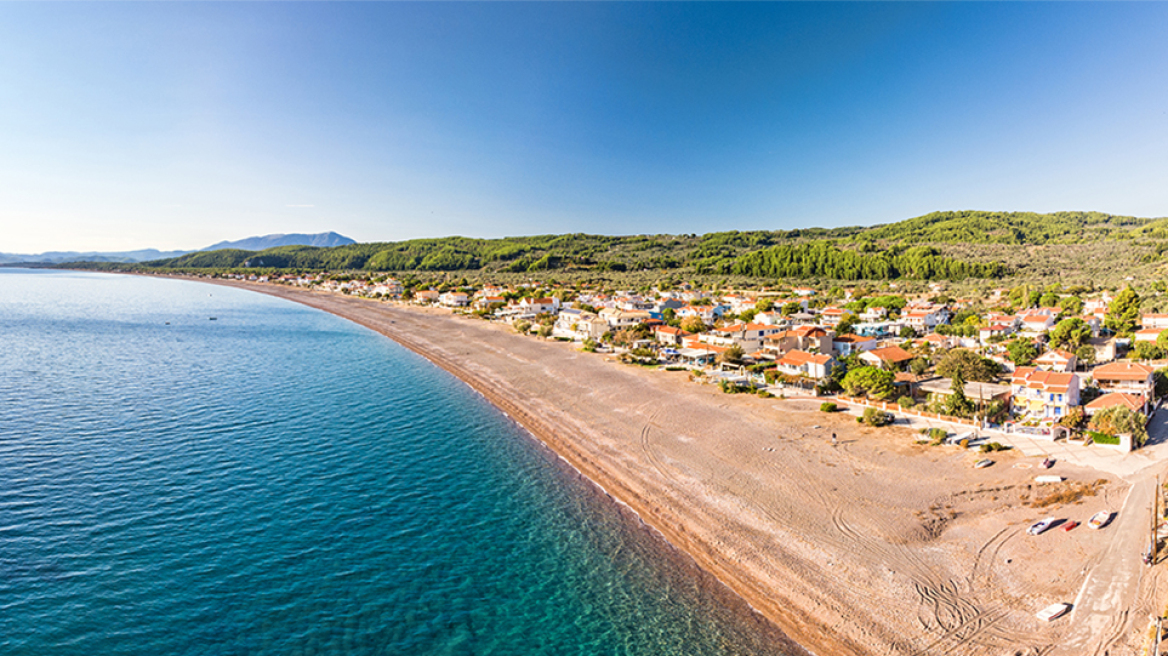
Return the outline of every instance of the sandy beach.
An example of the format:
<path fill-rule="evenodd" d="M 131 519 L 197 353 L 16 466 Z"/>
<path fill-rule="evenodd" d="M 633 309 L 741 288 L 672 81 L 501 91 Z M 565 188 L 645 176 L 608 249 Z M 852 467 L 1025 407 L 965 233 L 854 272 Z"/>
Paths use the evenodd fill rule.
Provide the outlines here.
<path fill-rule="evenodd" d="M 715 386 L 694 383 L 687 373 L 642 369 L 578 350 L 576 345 L 516 335 L 509 327 L 434 309 L 411 308 L 283 286 L 220 282 L 285 298 L 344 317 L 390 337 L 468 383 L 645 521 L 809 651 L 823 655 L 1135 653 L 1150 609 L 1155 581 L 1142 583 L 1139 606 L 1125 610 L 1113 633 L 1089 644 L 1069 642 L 1070 622 L 1039 623 L 1033 613 L 1050 603 L 1075 601 L 1089 569 L 1109 548 L 1114 531 L 1054 530 L 1036 538 L 1025 534 L 1030 523 L 1050 515 L 1084 521 L 1100 508 L 1121 509 L 1132 485 L 1116 477 L 1060 463 L 1057 472 L 1069 482 L 1046 488 L 1034 484 L 1036 460 L 1016 453 L 997 454 L 992 468 L 972 469 L 978 455 L 951 447 L 921 446 L 906 428 L 862 428 L 849 413 L 823 414 L 817 401 L 722 394 Z M 1089 489 L 1081 499 L 1038 507 L 1034 502 L 1055 489 Z"/>

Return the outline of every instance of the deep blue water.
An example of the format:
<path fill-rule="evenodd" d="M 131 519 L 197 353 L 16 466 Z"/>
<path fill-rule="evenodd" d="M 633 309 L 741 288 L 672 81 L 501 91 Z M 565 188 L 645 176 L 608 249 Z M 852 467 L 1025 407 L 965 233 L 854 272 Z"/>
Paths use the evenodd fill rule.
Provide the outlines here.
<path fill-rule="evenodd" d="M 8 655 L 429 654 L 782 654 L 781 636 L 573 472 L 465 385 L 385 338 L 334 316 L 259 294 L 191 282 L 98 274 L 0 269 L 0 653 Z"/>

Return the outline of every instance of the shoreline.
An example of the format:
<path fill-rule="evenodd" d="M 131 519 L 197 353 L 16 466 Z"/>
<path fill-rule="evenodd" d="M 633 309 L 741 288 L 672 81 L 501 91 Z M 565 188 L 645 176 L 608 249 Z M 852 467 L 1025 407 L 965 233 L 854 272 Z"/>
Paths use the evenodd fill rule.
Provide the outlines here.
<path fill-rule="evenodd" d="M 1046 595 L 1064 596 L 1083 582 L 1074 561 L 1066 561 L 1051 579 L 1048 565 L 1011 568 L 995 561 L 1014 552 L 1032 556 L 1035 543 L 1016 538 L 1034 512 L 998 503 L 998 494 L 1030 494 L 1020 469 L 993 468 L 997 486 L 989 489 L 970 475 L 969 464 L 937 451 L 901 445 L 895 432 L 858 428 L 849 416 L 820 415 L 815 404 L 729 397 L 676 376 L 616 364 L 568 345 L 515 335 L 507 327 L 422 308 L 404 308 L 369 300 L 278 285 L 183 278 L 264 293 L 325 311 L 378 332 L 460 379 L 529 433 L 605 495 L 634 514 L 669 547 L 686 556 L 806 652 L 825 654 L 999 653 L 1005 649 L 1043 653 L 1081 653 L 1063 645 L 1064 626 L 1034 626 L 1031 607 Z M 924 464 L 937 468 L 937 481 L 922 480 L 917 470 Z M 841 450 L 825 446 L 827 432 L 840 432 Z M 1105 488 L 1106 501 L 1128 489 L 1120 482 Z M 1099 475 L 1086 469 L 1081 476 L 1091 481 Z"/>
<path fill-rule="evenodd" d="M 627 500 L 641 497 L 600 470 L 570 443 L 559 438 L 554 427 L 548 426 L 521 407 L 517 401 L 499 393 L 464 368 L 399 332 L 390 332 L 351 315 L 306 300 L 323 296 L 332 299 L 335 295 L 276 286 L 193 278 L 182 279 L 244 289 L 293 301 L 353 322 L 380 334 L 429 361 L 467 385 L 527 432 L 573 471 L 587 480 L 602 494 L 632 514 L 667 546 L 691 560 L 699 571 L 716 581 L 770 625 L 778 629 L 794 648 L 809 654 L 852 654 L 866 656 L 869 652 L 856 649 L 856 644 L 843 648 L 821 632 L 816 640 L 801 640 L 791 636 L 787 628 L 766 611 L 769 606 L 774 613 L 776 604 L 762 591 L 735 585 L 737 579 L 681 531 L 663 531 L 660 525 L 645 518 L 655 516 L 651 509 Z M 380 305 L 365 299 L 353 299 L 369 304 L 375 309 L 408 312 L 412 309 Z"/>

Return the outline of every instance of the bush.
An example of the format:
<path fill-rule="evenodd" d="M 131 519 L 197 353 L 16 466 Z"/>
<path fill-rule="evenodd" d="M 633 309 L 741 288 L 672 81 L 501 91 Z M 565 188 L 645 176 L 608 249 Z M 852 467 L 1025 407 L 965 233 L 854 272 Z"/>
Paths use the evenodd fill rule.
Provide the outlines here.
<path fill-rule="evenodd" d="M 880 427 L 892 424 L 894 420 L 894 416 L 890 413 L 873 408 L 866 408 L 858 421 L 873 427 Z"/>
<path fill-rule="evenodd" d="M 934 446 L 940 445 L 948 436 L 948 431 L 941 428 L 930 428 L 928 429 L 922 429 L 922 433 L 926 434 L 931 439 L 930 444 Z"/>
<path fill-rule="evenodd" d="M 825 402 L 821 404 L 820 409 L 822 412 L 829 413 L 833 413 L 839 410 L 838 406 L 833 402 Z"/>
<path fill-rule="evenodd" d="M 774 395 L 766 390 L 761 389 L 757 392 L 759 397 L 764 398 L 774 398 Z"/>
<path fill-rule="evenodd" d="M 899 398 L 897 402 L 901 408 L 912 408 L 915 404 L 915 402 L 911 396 L 906 395 Z"/>
<path fill-rule="evenodd" d="M 1009 447 L 997 442 L 992 442 L 981 445 L 980 450 L 983 453 L 988 453 L 1008 450 L 1012 447 Z"/>
<path fill-rule="evenodd" d="M 1119 446 L 1120 442 L 1120 437 L 1108 435 L 1107 434 L 1094 431 L 1087 431 L 1087 433 L 1094 443 Z"/>

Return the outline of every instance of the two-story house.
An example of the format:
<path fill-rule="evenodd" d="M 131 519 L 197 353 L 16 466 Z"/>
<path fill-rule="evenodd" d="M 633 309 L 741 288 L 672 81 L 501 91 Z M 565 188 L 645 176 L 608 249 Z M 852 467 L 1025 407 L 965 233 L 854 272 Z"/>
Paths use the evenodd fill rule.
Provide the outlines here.
<path fill-rule="evenodd" d="M 1066 415 L 1070 407 L 1079 405 L 1080 381 L 1076 373 L 1046 371 L 1030 367 L 1018 367 L 1014 372 L 1011 380 L 1012 396 L 1012 408 L 1016 416 L 1035 418 L 1046 420 L 1057 420 Z"/>

